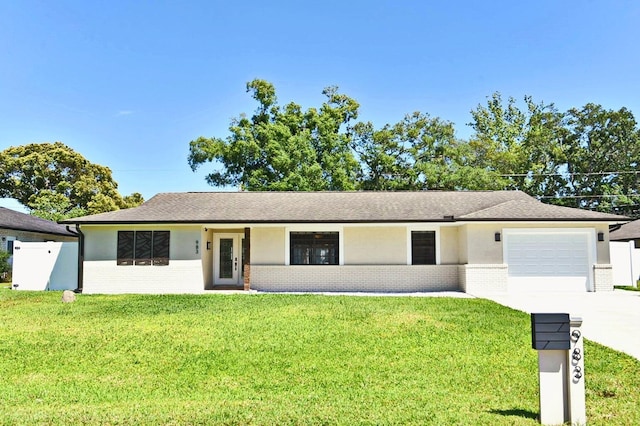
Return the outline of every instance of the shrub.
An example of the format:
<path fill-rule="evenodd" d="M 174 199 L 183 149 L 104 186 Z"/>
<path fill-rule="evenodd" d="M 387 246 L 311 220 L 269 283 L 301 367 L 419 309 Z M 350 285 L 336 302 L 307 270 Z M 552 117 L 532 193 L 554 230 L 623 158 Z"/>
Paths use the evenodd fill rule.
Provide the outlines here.
<path fill-rule="evenodd" d="M 8 251 L 0 250 L 0 281 L 3 282 L 9 281 L 11 273 L 12 268 L 9 263 L 9 259 L 11 255 Z"/>

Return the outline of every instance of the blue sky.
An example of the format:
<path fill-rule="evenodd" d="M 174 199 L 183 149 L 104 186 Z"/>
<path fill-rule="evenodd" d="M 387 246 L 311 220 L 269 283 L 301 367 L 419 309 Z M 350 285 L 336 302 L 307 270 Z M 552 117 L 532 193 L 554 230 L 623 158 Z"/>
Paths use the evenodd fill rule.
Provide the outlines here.
<path fill-rule="evenodd" d="M 68 1 L 0 0 L 0 149 L 35 142 L 62 141 L 93 162 L 110 167 L 123 195 L 139 191 L 147 199 L 159 192 L 216 190 L 205 183 L 206 165 L 194 174 L 187 165 L 188 143 L 199 136 L 226 137 L 230 119 L 244 112 L 251 113 L 256 105 L 245 91 L 245 83 L 257 77 L 273 82 L 281 104 L 294 101 L 306 108 L 321 105 L 323 88 L 334 84 L 361 104 L 360 120 L 371 121 L 378 127 L 399 121 L 407 112 L 420 111 L 454 122 L 460 138 L 470 137 L 470 112 L 495 91 L 521 100 L 526 94 L 564 110 L 591 102 L 615 109 L 626 106 L 640 119 L 640 3 L 633 0 L 538 0 L 534 2 L 500 1 L 271 1 Z M 0 205 L 14 207 L 15 203 L 3 200 Z"/>

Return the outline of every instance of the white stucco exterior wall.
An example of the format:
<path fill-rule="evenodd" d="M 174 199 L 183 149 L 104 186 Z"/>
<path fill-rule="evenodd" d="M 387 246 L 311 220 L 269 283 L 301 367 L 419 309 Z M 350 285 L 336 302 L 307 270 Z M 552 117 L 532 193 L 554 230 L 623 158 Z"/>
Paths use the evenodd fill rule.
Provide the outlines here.
<path fill-rule="evenodd" d="M 344 259 L 345 265 L 406 265 L 407 261 L 406 227 L 344 227 Z"/>
<path fill-rule="evenodd" d="M 261 265 L 285 265 L 285 227 L 255 227 L 251 229 L 251 263 Z"/>
<path fill-rule="evenodd" d="M 201 256 L 203 248 L 201 226 L 165 226 L 161 225 L 153 226 L 126 225 L 116 226 L 85 225 L 81 228 L 85 238 L 85 253 L 83 287 L 83 292 L 88 294 L 95 293 L 150 293 L 154 294 L 171 293 L 200 293 L 204 291 L 204 282 Z M 159 266 L 116 265 L 117 247 L 117 233 L 122 230 L 140 231 L 145 230 L 170 231 L 170 258 L 169 265 Z"/>
<path fill-rule="evenodd" d="M 456 226 L 441 226 L 437 235 L 440 240 L 440 264 L 445 265 L 458 265 L 460 262 L 460 256 L 459 233 L 460 227 Z"/>

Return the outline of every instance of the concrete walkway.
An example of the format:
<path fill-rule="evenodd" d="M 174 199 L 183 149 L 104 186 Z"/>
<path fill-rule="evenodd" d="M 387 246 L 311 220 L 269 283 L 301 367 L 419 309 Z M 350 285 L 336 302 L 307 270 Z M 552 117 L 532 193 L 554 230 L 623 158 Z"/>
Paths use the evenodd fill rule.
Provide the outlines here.
<path fill-rule="evenodd" d="M 569 293 L 549 293 L 503 294 L 489 295 L 484 297 L 506 306 L 529 313 L 568 313 L 572 316 L 582 317 L 583 321 L 582 328 L 583 334 L 586 338 L 640 359 L 640 292 L 615 290 L 611 292 Z"/>

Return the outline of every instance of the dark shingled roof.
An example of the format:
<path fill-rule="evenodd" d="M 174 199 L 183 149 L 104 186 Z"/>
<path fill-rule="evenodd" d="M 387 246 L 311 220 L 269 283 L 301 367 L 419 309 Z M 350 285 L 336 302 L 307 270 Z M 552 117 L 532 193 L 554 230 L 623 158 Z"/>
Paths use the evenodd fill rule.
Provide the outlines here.
<path fill-rule="evenodd" d="M 615 241 L 628 241 L 638 239 L 640 239 L 640 220 L 636 220 L 623 225 L 620 228 L 610 233 L 610 240 Z"/>
<path fill-rule="evenodd" d="M 41 218 L 2 207 L 0 207 L 0 228 L 13 230 L 33 232 L 65 236 L 77 236 L 74 233 L 67 231 L 66 226 L 47 220 Z"/>
<path fill-rule="evenodd" d="M 359 222 L 426 222 L 461 221 L 518 221 L 531 220 L 554 221 L 591 221 L 620 222 L 625 221 L 626 217 L 544 204 L 520 191 L 459 191 L 453 192 L 429 191 L 411 192 L 216 192 L 160 193 L 138 207 L 129 209 L 70 219 L 61 223 L 97 224 L 134 223 L 309 223 L 313 222 L 336 223 Z"/>

